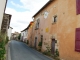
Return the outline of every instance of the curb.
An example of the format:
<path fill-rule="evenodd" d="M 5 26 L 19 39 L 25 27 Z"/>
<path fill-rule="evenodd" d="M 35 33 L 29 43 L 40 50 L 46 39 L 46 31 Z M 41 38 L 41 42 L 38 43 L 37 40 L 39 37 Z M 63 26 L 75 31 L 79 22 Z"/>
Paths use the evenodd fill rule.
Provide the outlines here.
<path fill-rule="evenodd" d="M 10 48 L 10 40 L 8 43 L 8 58 L 6 59 L 11 60 Z"/>

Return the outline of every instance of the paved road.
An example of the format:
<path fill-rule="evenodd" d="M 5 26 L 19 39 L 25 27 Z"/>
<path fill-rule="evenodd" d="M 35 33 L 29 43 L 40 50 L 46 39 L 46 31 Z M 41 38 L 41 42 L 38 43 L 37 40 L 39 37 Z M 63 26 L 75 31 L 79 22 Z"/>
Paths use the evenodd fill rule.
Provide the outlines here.
<path fill-rule="evenodd" d="M 11 60 L 53 60 L 49 58 L 40 53 L 33 49 L 28 47 L 27 45 L 21 42 L 16 41 L 12 40 L 10 43 L 10 48 Z"/>

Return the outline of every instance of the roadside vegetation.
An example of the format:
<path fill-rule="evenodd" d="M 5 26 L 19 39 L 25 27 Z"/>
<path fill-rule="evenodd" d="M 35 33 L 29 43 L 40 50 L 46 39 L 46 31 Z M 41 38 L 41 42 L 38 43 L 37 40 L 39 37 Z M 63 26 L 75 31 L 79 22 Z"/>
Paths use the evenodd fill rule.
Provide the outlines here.
<path fill-rule="evenodd" d="M 5 56 L 6 53 L 5 46 L 8 42 L 9 41 L 8 36 L 5 36 L 7 35 L 0 32 L 0 60 L 5 60 L 6 57 Z"/>
<path fill-rule="evenodd" d="M 45 55 L 50 57 L 54 59 L 55 60 L 60 60 L 59 56 L 59 52 L 57 48 L 54 53 L 54 54 L 51 53 L 51 49 L 48 44 L 46 47 L 46 50 L 43 52 L 41 51 L 42 47 L 42 42 L 39 42 L 38 47 L 38 49 L 35 49 Z M 36 48 L 29 46 L 34 49 Z M 28 45 L 28 40 L 27 43 Z"/>
<path fill-rule="evenodd" d="M 42 51 L 43 54 L 48 56 L 56 60 L 60 60 L 59 56 L 59 52 L 57 48 L 54 53 L 54 54 L 51 53 L 51 49 L 50 49 L 49 45 L 47 45 L 46 49 L 43 53 Z"/>
<path fill-rule="evenodd" d="M 21 34 L 19 34 L 18 39 L 19 40 L 20 40 Z"/>

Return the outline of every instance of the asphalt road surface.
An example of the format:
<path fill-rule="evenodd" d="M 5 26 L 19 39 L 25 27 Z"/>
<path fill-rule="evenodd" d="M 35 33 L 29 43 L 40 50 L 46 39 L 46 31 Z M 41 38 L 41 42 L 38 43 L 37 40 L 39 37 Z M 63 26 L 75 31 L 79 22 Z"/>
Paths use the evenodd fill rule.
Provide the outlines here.
<path fill-rule="evenodd" d="M 11 40 L 9 47 L 10 45 L 10 50 L 11 60 L 53 60 L 49 58 L 40 53 L 33 49 L 29 47 L 24 43 L 12 40 L 12 42 Z"/>

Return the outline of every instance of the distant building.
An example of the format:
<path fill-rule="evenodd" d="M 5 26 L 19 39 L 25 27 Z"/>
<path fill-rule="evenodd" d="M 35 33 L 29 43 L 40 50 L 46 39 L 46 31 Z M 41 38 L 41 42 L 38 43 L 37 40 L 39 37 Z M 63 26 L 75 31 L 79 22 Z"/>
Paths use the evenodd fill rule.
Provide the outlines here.
<path fill-rule="evenodd" d="M 21 36 L 20 40 L 24 42 L 28 42 L 27 41 L 29 42 L 33 40 L 31 40 L 32 32 L 32 27 L 33 21 L 31 21 L 28 26 L 28 27 L 21 31 Z M 28 44 L 31 45 L 31 44 L 32 43 Z"/>
<path fill-rule="evenodd" d="M 15 32 L 11 34 L 11 40 L 18 40 L 18 37 L 20 33 L 19 32 Z"/>
<path fill-rule="evenodd" d="M 11 36 L 12 30 L 14 28 L 10 27 L 9 26 L 8 33 L 9 40 L 11 40 Z"/>
<path fill-rule="evenodd" d="M 24 42 L 25 41 L 26 43 L 27 37 L 27 28 L 26 28 L 22 31 L 21 32 L 21 36 L 20 40 Z"/>

